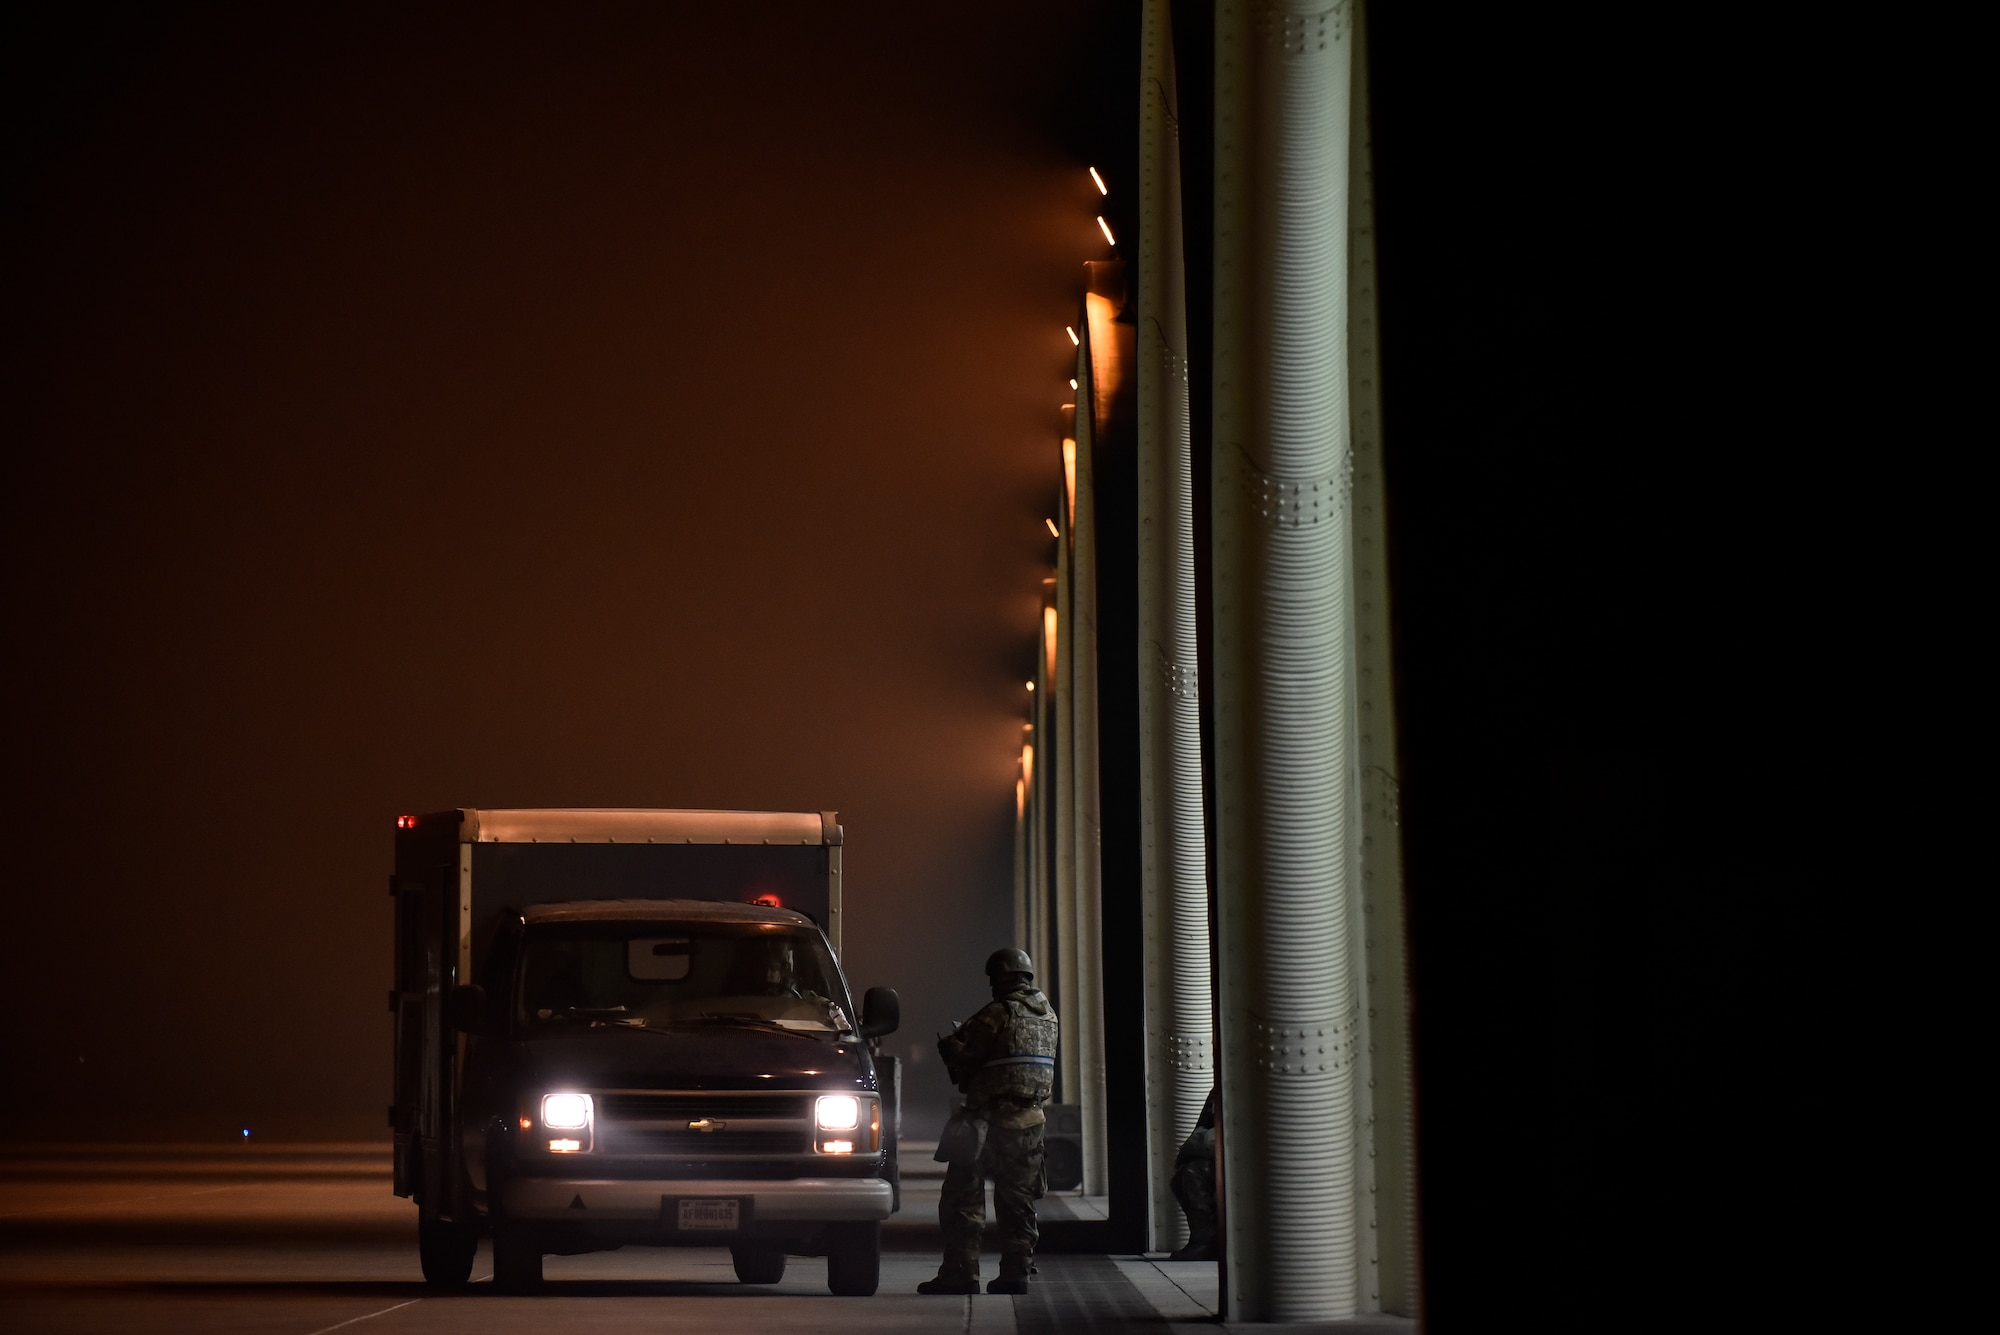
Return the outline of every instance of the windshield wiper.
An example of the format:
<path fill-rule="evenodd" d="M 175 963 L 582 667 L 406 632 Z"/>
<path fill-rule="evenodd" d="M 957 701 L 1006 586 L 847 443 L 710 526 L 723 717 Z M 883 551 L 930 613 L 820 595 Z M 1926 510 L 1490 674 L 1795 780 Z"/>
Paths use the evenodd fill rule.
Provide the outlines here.
<path fill-rule="evenodd" d="M 805 1036 L 812 1036 L 817 1031 L 791 1027 L 759 1015 L 747 1013 L 717 1012 L 703 1012 L 697 1018 L 702 1021 L 730 1023 L 773 1032 Z"/>
<path fill-rule="evenodd" d="M 542 1008 L 537 1011 L 537 1019 L 552 1019 L 589 1018 L 626 1015 L 628 1009 L 624 1004 L 609 1007 L 567 1006 L 556 1008 Z"/>

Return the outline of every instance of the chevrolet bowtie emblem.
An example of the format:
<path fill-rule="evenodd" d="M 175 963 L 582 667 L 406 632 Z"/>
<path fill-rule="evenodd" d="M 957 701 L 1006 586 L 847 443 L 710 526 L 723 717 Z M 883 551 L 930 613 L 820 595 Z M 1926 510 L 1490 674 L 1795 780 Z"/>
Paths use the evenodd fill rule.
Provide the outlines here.
<path fill-rule="evenodd" d="M 727 1122 L 706 1118 L 688 1122 L 688 1130 L 702 1132 L 711 1132 L 725 1130 Z"/>

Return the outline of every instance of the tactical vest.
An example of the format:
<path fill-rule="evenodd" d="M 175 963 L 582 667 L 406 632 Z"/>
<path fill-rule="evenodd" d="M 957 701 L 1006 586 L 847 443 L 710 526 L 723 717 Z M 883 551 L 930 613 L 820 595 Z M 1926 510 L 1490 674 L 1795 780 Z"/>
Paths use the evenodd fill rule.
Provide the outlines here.
<path fill-rule="evenodd" d="M 1038 1108 L 1052 1096 L 1058 1024 L 1054 1011 L 1039 1015 L 1017 999 L 1004 998 L 1009 1020 L 994 1047 L 994 1054 L 973 1073 L 967 1089 L 970 1102 L 983 1105 L 999 1100 Z"/>

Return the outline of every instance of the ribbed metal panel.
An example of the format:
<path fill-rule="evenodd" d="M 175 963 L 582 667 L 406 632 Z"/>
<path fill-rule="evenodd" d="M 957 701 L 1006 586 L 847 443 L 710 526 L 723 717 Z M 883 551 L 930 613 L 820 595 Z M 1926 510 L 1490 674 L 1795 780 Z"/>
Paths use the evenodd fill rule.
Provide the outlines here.
<path fill-rule="evenodd" d="M 1054 895 L 1053 852 L 1049 835 L 1052 804 L 1051 794 L 1057 750 L 1054 744 L 1055 693 L 1050 665 L 1052 657 L 1045 645 L 1038 644 L 1034 679 L 1036 683 L 1030 735 L 1034 749 L 1027 804 L 1028 827 L 1023 849 L 1028 864 L 1026 881 L 1029 906 L 1029 933 L 1022 943 L 1035 963 L 1042 986 L 1054 996 L 1055 960 L 1051 951 Z"/>
<path fill-rule="evenodd" d="M 1357 828 L 1345 309 L 1350 48 L 1346 6 L 1221 0 L 1217 15 L 1214 527 L 1218 902 L 1230 1321 L 1315 1321 L 1351 1316 L 1360 1308 L 1357 1170 L 1355 915 Z"/>
<path fill-rule="evenodd" d="M 1350 172 L 1348 350 L 1353 488 L 1354 614 L 1362 836 L 1361 885 L 1366 1041 L 1358 1074 L 1368 1094 L 1362 1201 L 1370 1242 L 1364 1306 L 1409 1317 L 1419 1315 L 1420 1282 L 1416 1205 L 1413 1069 L 1399 809 L 1398 756 L 1391 631 L 1376 292 L 1365 4 L 1355 8 Z"/>
<path fill-rule="evenodd" d="M 1075 839 L 1077 988 L 1064 1019 L 1065 1039 L 1077 1051 L 1086 1194 L 1101 1195 L 1108 1191 L 1107 1146 L 1108 1133 L 1103 994 L 1102 831 L 1100 768 L 1096 458 L 1132 360 L 1128 333 L 1115 321 L 1125 293 L 1124 265 L 1117 261 L 1088 262 L 1077 408 L 1074 425 L 1075 511 L 1071 536 L 1071 590 L 1074 613 L 1071 661 L 1072 736 Z"/>
<path fill-rule="evenodd" d="M 1077 775 L 1075 738 L 1074 661 L 1077 632 L 1074 596 L 1073 530 L 1068 502 L 1059 507 L 1056 568 L 1053 715 L 1054 756 L 1051 822 L 1054 862 L 1051 945 L 1056 958 L 1052 970 L 1046 960 L 1039 962 L 1046 979 L 1056 983 L 1050 995 L 1067 1031 L 1079 989 L 1077 924 Z M 1082 1080 L 1074 1034 L 1063 1032 L 1059 1044 L 1056 1094 L 1060 1102 L 1078 1103 Z M 1079 352 L 1079 403 L 1086 402 L 1088 366 Z M 1073 440 L 1076 427 L 1068 425 L 1065 435 Z M 1065 409 L 1074 416 L 1074 405 Z"/>
<path fill-rule="evenodd" d="M 1151 1248 L 1168 1251 L 1187 1241 L 1186 1221 L 1170 1188 L 1178 1148 L 1191 1132 L 1214 1079 L 1204 817 L 1201 783 L 1184 255 L 1182 244 L 1178 117 L 1170 6 L 1166 0 L 1146 0 L 1142 18 L 1137 394 L 1138 406 L 1140 796 L 1143 864 Z"/>

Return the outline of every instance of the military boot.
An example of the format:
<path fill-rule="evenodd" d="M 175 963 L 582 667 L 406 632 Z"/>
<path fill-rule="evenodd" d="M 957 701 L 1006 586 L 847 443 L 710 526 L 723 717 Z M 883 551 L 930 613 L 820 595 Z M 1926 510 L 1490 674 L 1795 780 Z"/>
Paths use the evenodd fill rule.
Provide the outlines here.
<path fill-rule="evenodd" d="M 979 1279 L 973 1275 L 941 1269 L 937 1276 L 918 1285 L 917 1293 L 929 1295 L 964 1295 L 977 1294 L 980 1290 Z"/>
<path fill-rule="evenodd" d="M 1030 1274 L 1033 1270 L 1032 1260 L 1025 1256 L 1003 1256 L 999 1275 L 987 1284 L 986 1291 L 990 1294 L 1025 1294 L 1028 1290 Z"/>

